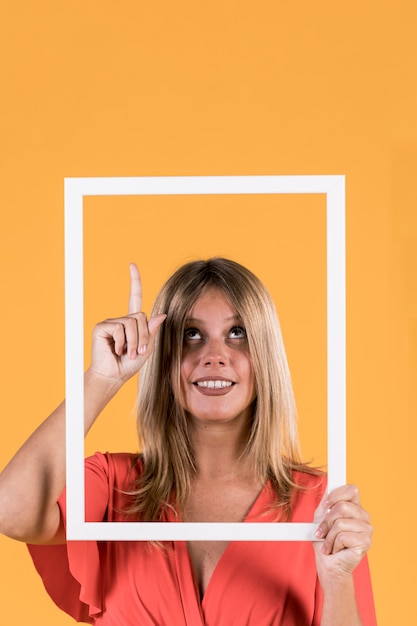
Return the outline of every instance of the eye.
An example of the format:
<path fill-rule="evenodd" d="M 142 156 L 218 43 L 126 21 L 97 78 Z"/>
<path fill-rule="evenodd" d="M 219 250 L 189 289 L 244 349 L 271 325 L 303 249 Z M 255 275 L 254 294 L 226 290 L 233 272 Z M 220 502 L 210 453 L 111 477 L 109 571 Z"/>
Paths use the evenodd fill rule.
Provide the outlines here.
<path fill-rule="evenodd" d="M 246 339 L 247 336 L 245 328 L 244 328 L 240 326 L 234 326 L 229 332 L 229 337 L 231 338 L 242 339 Z"/>
<path fill-rule="evenodd" d="M 184 341 L 197 340 L 201 339 L 202 337 L 200 331 L 196 328 L 186 328 L 184 331 Z"/>

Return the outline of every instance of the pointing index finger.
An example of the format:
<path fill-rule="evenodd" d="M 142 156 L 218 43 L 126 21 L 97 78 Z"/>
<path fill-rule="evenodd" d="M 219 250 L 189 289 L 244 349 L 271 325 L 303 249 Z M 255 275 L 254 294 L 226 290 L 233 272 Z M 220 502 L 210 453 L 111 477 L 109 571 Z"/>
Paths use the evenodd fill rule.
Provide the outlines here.
<path fill-rule="evenodd" d="M 130 289 L 128 310 L 128 314 L 136 313 L 142 311 L 142 287 L 140 275 L 138 268 L 135 263 L 130 263 Z"/>

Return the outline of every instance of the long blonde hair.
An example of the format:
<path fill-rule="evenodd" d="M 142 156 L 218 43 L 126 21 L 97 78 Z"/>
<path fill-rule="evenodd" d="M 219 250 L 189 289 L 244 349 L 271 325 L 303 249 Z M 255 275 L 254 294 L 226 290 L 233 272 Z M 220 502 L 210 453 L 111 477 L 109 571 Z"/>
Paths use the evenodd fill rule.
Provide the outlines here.
<path fill-rule="evenodd" d="M 221 257 L 187 263 L 179 268 L 165 283 L 155 301 L 152 314 L 165 313 L 167 317 L 158 334 L 152 354 L 141 370 L 137 425 L 143 463 L 143 472 L 135 486 L 132 510 L 144 520 L 160 521 L 166 508 L 173 505 L 179 513 L 189 493 L 192 478 L 196 472 L 195 460 L 188 432 L 186 415 L 178 400 L 180 385 L 180 369 L 185 323 L 191 309 L 200 296 L 209 288 L 216 288 L 224 294 L 236 310 L 245 328 L 255 377 L 257 395 L 254 403 L 250 433 L 244 453 L 252 467 L 255 477 L 263 483 L 270 479 L 278 495 L 279 502 L 289 514 L 291 493 L 295 485 L 292 478 L 292 469 L 302 467 L 298 441 L 296 411 L 291 379 L 277 315 L 272 299 L 261 281 L 250 271 L 236 262 Z"/>

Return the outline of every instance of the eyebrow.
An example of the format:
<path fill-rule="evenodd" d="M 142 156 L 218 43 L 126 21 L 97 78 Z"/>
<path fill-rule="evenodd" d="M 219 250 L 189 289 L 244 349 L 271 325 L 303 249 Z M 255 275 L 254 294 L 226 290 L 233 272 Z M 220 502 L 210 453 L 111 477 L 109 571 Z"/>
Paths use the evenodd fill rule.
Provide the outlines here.
<path fill-rule="evenodd" d="M 205 323 L 205 320 L 204 320 L 197 318 L 192 317 L 188 317 L 185 321 L 186 323 L 190 322 L 197 323 Z M 238 315 L 234 315 L 224 319 L 225 322 L 232 321 L 242 321 L 242 318 Z"/>

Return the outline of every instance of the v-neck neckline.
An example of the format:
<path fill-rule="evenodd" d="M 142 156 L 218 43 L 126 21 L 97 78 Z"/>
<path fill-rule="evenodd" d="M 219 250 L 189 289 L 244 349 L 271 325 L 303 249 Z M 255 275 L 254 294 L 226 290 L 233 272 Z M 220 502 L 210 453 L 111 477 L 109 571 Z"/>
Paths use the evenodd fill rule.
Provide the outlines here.
<path fill-rule="evenodd" d="M 222 564 L 226 557 L 234 548 L 235 541 L 229 541 L 219 558 L 207 584 L 205 592 L 201 600 L 193 565 L 188 549 L 186 541 L 178 541 L 173 543 L 179 584 L 182 601 L 186 617 L 186 624 L 197 625 L 199 619 L 202 626 L 206 623 L 204 619 L 205 610 L 212 594 L 212 590 L 216 585 L 216 580 L 221 572 L 222 568 Z M 260 490 L 241 523 L 249 522 L 252 517 L 258 519 L 261 512 L 265 514 L 270 506 L 270 482 L 268 481 Z M 194 590 L 193 599 L 190 598 L 190 588 Z M 169 521 L 181 522 L 181 519 L 176 518 Z M 268 507 L 266 501 L 268 500 Z"/>

